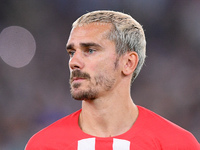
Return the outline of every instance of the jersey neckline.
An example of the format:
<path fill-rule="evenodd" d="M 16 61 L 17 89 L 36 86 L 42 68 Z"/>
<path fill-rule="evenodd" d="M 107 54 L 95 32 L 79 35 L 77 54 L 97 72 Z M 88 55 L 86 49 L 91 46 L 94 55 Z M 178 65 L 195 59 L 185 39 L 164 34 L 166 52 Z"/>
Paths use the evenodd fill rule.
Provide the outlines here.
<path fill-rule="evenodd" d="M 80 127 L 78 122 L 80 113 L 81 113 L 82 109 L 78 110 L 76 113 L 75 122 L 77 130 L 81 136 L 82 135 L 84 137 L 86 136 L 90 138 L 107 139 L 105 140 L 116 138 L 124 139 L 122 138 L 129 137 L 131 135 L 133 135 L 138 127 L 141 126 L 140 123 L 142 121 L 140 121 L 142 117 L 142 111 L 144 108 L 140 106 L 137 105 L 138 111 L 138 116 L 136 120 L 130 129 L 124 133 L 123 133 L 119 135 L 108 137 L 100 137 L 91 135 L 86 133 L 82 131 Z"/>

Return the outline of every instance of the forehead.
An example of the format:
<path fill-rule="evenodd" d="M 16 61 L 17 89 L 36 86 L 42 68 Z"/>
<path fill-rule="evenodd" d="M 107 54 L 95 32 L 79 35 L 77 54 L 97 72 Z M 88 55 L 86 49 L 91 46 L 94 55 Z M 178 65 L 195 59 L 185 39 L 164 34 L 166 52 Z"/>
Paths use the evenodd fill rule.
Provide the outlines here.
<path fill-rule="evenodd" d="M 85 25 L 76 27 L 72 29 L 72 30 L 69 37 L 68 42 L 67 44 L 77 42 L 79 41 L 84 42 L 91 42 L 91 41 L 95 42 L 103 40 L 109 40 L 106 37 L 109 33 L 111 31 L 112 25 L 107 23 L 92 23 Z"/>

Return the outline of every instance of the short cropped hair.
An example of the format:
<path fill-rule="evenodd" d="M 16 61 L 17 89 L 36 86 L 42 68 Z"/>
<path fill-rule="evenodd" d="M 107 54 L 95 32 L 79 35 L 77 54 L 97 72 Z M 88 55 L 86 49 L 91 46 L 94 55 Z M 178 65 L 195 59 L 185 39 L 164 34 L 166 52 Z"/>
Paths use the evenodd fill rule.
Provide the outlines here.
<path fill-rule="evenodd" d="M 100 11 L 95 11 L 87 13 L 83 15 L 74 22 L 72 26 L 74 28 L 88 24 L 93 23 L 108 23 L 112 24 L 112 28 L 108 36 L 108 39 L 114 41 L 116 46 L 116 51 L 119 57 L 127 52 L 134 51 L 138 54 L 139 58 L 139 61 L 137 66 L 133 73 L 132 80 L 133 82 L 139 73 L 144 63 L 146 56 L 146 43 L 144 31 L 141 25 L 134 19 L 131 16 L 124 13 L 114 11 L 106 10 L 98 10 Z"/>

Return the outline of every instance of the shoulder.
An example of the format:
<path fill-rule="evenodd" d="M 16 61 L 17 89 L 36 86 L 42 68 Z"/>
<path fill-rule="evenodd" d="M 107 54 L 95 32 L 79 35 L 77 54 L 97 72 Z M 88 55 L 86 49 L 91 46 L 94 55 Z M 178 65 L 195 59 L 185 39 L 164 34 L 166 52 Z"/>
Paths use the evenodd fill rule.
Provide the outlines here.
<path fill-rule="evenodd" d="M 175 124 L 170 121 L 151 111 L 143 107 L 139 106 L 138 105 L 139 112 L 139 116 L 137 121 L 136 121 L 141 128 L 138 130 L 141 130 L 142 133 L 144 133 L 151 138 L 153 138 L 157 141 L 164 147 L 170 148 L 170 146 L 181 146 L 190 148 L 193 146 L 195 150 L 195 147 L 199 149 L 199 144 L 195 138 L 190 132 Z"/>
<path fill-rule="evenodd" d="M 71 141 L 69 140 L 70 138 L 68 137 L 76 133 L 76 131 L 78 128 L 78 118 L 81 111 L 80 109 L 79 111 L 78 111 L 67 116 L 57 121 L 52 124 L 41 130 L 31 137 L 27 144 L 26 148 L 27 150 L 32 148 L 35 147 L 42 147 L 42 145 L 52 145 L 52 144 L 57 142 L 58 143 L 63 141 L 67 139 L 67 141 Z"/>

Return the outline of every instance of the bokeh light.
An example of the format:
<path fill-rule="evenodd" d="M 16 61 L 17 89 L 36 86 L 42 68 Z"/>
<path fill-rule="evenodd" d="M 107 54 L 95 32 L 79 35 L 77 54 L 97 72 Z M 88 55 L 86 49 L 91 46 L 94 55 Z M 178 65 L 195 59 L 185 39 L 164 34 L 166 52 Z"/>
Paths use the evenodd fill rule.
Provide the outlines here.
<path fill-rule="evenodd" d="M 16 26 L 11 26 L 6 28 L 1 32 L 0 37 L 0 55 L 4 62 L 13 67 L 18 68 L 26 66 L 31 61 L 35 54 L 36 48 L 36 43 L 34 38 L 32 35 L 29 31 L 22 27 Z"/>

